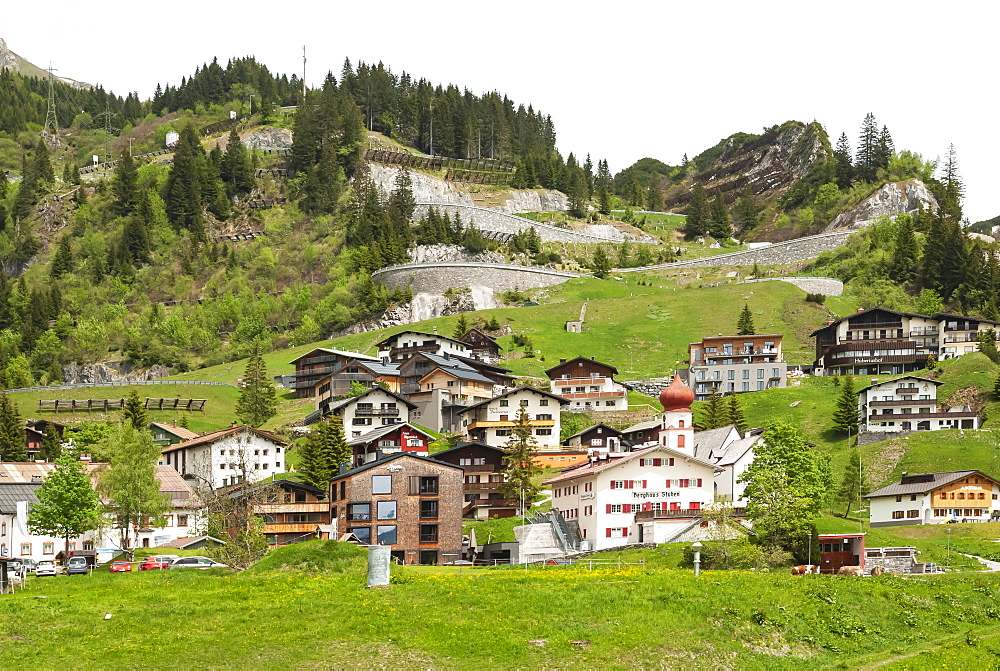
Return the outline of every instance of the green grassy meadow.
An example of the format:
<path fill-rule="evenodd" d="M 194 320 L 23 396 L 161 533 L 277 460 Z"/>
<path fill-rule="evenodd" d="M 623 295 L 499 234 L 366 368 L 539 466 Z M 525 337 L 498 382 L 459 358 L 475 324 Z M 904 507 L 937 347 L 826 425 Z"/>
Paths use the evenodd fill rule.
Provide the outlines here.
<path fill-rule="evenodd" d="M 689 571 L 667 568 L 652 550 L 646 564 L 598 567 L 467 568 L 393 567 L 392 585 L 383 589 L 365 589 L 363 550 L 316 540 L 274 552 L 256 568 L 243 572 L 181 570 L 30 579 L 25 590 L 0 598 L 0 662 L 7 668 L 54 668 L 97 666 L 104 668 L 450 668 L 689 668 L 794 669 L 836 666 L 855 668 L 912 655 L 949 659 L 956 667 L 968 659 L 985 659 L 981 645 L 952 646 L 952 642 L 970 640 L 994 648 L 991 637 L 1000 632 L 1000 612 L 995 605 L 1000 584 L 995 574 L 962 573 L 921 578 L 794 577 L 786 573 L 708 572 L 697 578 Z"/>

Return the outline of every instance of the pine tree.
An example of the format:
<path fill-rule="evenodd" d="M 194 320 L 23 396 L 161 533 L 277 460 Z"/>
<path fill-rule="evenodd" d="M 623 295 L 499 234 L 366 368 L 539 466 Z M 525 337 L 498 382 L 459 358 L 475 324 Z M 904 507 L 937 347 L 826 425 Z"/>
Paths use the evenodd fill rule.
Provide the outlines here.
<path fill-rule="evenodd" d="M 69 554 L 70 538 L 77 538 L 89 531 L 99 528 L 101 521 L 99 499 L 81 462 L 72 454 L 65 454 L 56 460 L 55 468 L 36 491 L 38 502 L 32 505 L 28 517 L 28 526 L 33 534 L 64 538 L 65 550 Z"/>
<path fill-rule="evenodd" d="M 123 409 L 123 417 L 122 421 L 130 423 L 137 431 L 144 431 L 148 428 L 149 422 L 148 416 L 145 407 L 136 390 L 132 389 L 125 401 Z"/>
<path fill-rule="evenodd" d="M 883 125 L 876 145 L 875 160 L 876 170 L 879 169 L 887 170 L 894 153 L 894 144 L 887 127 Z"/>
<path fill-rule="evenodd" d="M 537 443 L 533 435 L 533 430 L 524 406 L 520 406 L 518 412 L 516 422 L 511 430 L 511 437 L 505 446 L 504 465 L 504 480 L 498 488 L 503 497 L 524 502 L 524 507 L 521 511 L 521 515 L 529 508 L 540 492 L 540 487 L 537 483 L 537 476 L 543 472 L 541 467 L 536 464 L 534 457 L 537 452 Z"/>
<path fill-rule="evenodd" d="M 757 226 L 760 222 L 760 218 L 762 209 L 755 199 L 749 186 L 745 186 L 734 206 L 734 213 L 737 224 L 740 230 L 745 233 Z"/>
<path fill-rule="evenodd" d="M 855 168 L 856 177 L 862 181 L 873 182 L 876 177 L 878 154 L 879 130 L 873 114 L 868 112 L 863 123 L 859 140 Z"/>
<path fill-rule="evenodd" d="M 859 417 L 857 396 L 854 389 L 853 376 L 848 375 L 843 377 L 840 394 L 837 401 L 833 417 L 834 426 L 837 430 L 848 434 L 857 432 Z"/>
<path fill-rule="evenodd" d="M 31 171 L 35 178 L 38 190 L 36 195 L 42 195 L 44 189 L 51 186 L 55 180 L 54 172 L 50 161 L 48 149 L 43 139 L 39 138 L 36 144 Z"/>
<path fill-rule="evenodd" d="M 53 279 L 59 279 L 62 275 L 73 272 L 74 266 L 70 238 L 68 234 L 64 234 L 60 239 L 57 249 L 50 266 L 50 277 Z"/>
<path fill-rule="evenodd" d="M 839 188 L 845 191 L 850 188 L 854 175 L 854 171 L 851 148 L 846 133 L 842 133 L 838 140 L 834 152 L 834 156 L 836 160 L 836 182 Z"/>
<path fill-rule="evenodd" d="M 469 323 L 464 313 L 460 315 L 453 332 L 453 338 L 458 339 L 465 335 L 469 330 Z"/>
<path fill-rule="evenodd" d="M 996 379 L 993 390 L 993 394 L 996 399 L 1000 400 L 1000 375 L 999 373 Z"/>
<path fill-rule="evenodd" d="M 962 199 L 964 195 L 964 185 L 958 174 L 957 157 L 954 145 L 950 143 L 945 162 L 944 174 L 942 178 L 943 192 L 940 202 L 939 215 L 947 219 L 961 220 L 962 214 Z"/>
<path fill-rule="evenodd" d="M 850 513 L 851 506 L 856 503 L 860 503 L 861 485 L 861 474 L 859 470 L 860 457 L 857 449 L 855 448 L 851 452 L 842 477 L 839 493 L 840 498 L 847 503 L 844 516 L 846 519 Z"/>
<path fill-rule="evenodd" d="M 690 236 L 702 236 L 707 234 L 710 222 L 710 210 L 706 194 L 700 183 L 696 183 L 692 190 L 691 199 L 688 208 L 685 226 L 685 232 Z"/>
<path fill-rule="evenodd" d="M 138 179 L 138 173 L 130 152 L 122 151 L 115 173 L 113 182 L 114 208 L 117 215 L 124 216 L 135 213 L 137 209 L 139 196 Z"/>
<path fill-rule="evenodd" d="M 709 232 L 711 236 L 717 240 L 724 240 L 730 238 L 732 234 L 732 230 L 728 211 L 722 193 L 718 192 L 711 204 L 711 222 Z"/>
<path fill-rule="evenodd" d="M 200 161 L 204 161 L 204 154 L 199 140 L 193 126 L 188 125 L 181 131 L 173 162 L 167 179 L 165 199 L 165 206 L 167 217 L 176 230 L 188 230 L 196 240 L 200 240 L 204 232 L 202 196 L 202 172 Z"/>
<path fill-rule="evenodd" d="M 259 343 L 255 341 L 243 376 L 242 383 L 235 411 L 239 421 L 253 427 L 259 427 L 277 413 L 277 399 L 275 390 L 268 378 L 266 367 L 262 358 Z"/>
<path fill-rule="evenodd" d="M 750 427 L 737 394 L 733 394 L 729 397 L 728 404 L 728 424 L 734 425 L 741 435 L 745 435 L 749 431 Z"/>
<path fill-rule="evenodd" d="M 737 330 L 737 335 L 755 335 L 755 330 L 752 314 L 747 304 L 745 304 L 738 319 Z"/>
<path fill-rule="evenodd" d="M 8 394 L 4 393 L 0 395 L 0 461 L 8 461 L 15 462 L 27 460 L 25 425 L 19 412 L 18 404 Z"/>
<path fill-rule="evenodd" d="M 607 254 L 602 246 L 598 246 L 594 253 L 593 258 L 594 276 L 600 279 L 606 279 L 611 271 L 611 263 Z"/>
<path fill-rule="evenodd" d="M 226 187 L 227 194 L 231 197 L 238 195 L 249 193 L 254 185 L 254 179 L 253 166 L 249 154 L 234 126 L 229 135 L 226 151 L 220 162 L 220 176 Z"/>
<path fill-rule="evenodd" d="M 341 464 L 349 464 L 352 456 L 352 451 L 345 438 L 340 418 L 328 417 L 314 425 L 312 431 L 302 444 L 300 455 L 300 464 L 298 470 L 306 483 L 325 490 L 331 478 L 338 473 Z"/>
<path fill-rule="evenodd" d="M 712 393 L 705 408 L 705 413 L 702 418 L 702 423 L 706 429 L 714 429 L 726 425 L 727 414 L 726 401 L 719 393 L 717 388 L 713 388 Z"/>
<path fill-rule="evenodd" d="M 569 211 L 572 216 L 579 218 L 584 218 L 587 214 L 587 190 L 585 177 L 580 169 L 575 169 L 571 171 L 568 190 L 569 204 Z"/>
<path fill-rule="evenodd" d="M 912 220 L 909 215 L 903 214 L 896 217 L 897 226 L 890 272 L 894 280 L 900 282 L 910 282 L 915 278 L 918 265 L 918 249 L 913 227 Z"/>

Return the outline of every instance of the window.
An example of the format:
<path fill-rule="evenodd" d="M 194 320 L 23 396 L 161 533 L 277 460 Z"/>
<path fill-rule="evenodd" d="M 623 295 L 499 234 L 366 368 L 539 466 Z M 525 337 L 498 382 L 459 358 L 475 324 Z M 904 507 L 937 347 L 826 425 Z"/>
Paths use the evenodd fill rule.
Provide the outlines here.
<path fill-rule="evenodd" d="M 356 503 L 347 505 L 347 521 L 367 521 L 371 519 L 371 505 L 368 503 Z"/>
<path fill-rule="evenodd" d="M 536 435 L 543 436 L 547 436 L 552 435 L 552 428 L 540 428 L 535 430 Z"/>
<path fill-rule="evenodd" d="M 6 536 L 7 529 L 7 525 L 4 521 L 0 527 L 0 536 Z"/>
<path fill-rule="evenodd" d="M 32 552 L 32 547 L 31 543 L 21 543 L 21 555 L 24 556 L 30 555 Z"/>
<path fill-rule="evenodd" d="M 552 419 L 552 415 L 550 414 L 537 414 L 535 418 L 536 420 L 543 421 L 551 421 Z"/>
<path fill-rule="evenodd" d="M 177 517 L 177 527 L 188 527 L 188 515 L 184 514 L 178 514 Z"/>
<path fill-rule="evenodd" d="M 906 517 L 909 518 L 919 518 L 920 516 L 920 511 L 918 510 L 912 510 L 912 509 L 906 511 Z"/>
<path fill-rule="evenodd" d="M 735 370 L 731 369 L 727 371 L 727 379 L 730 380 L 734 380 L 735 378 Z"/>
<path fill-rule="evenodd" d="M 377 539 L 379 544 L 386 545 L 396 544 L 397 540 L 397 529 L 396 525 L 379 525 L 377 528 Z"/>
<path fill-rule="evenodd" d="M 749 383 L 747 382 L 742 382 L 742 391 L 745 392 L 749 391 Z"/>
<path fill-rule="evenodd" d="M 420 519 L 436 519 L 438 516 L 438 500 L 422 500 L 420 503 Z"/>
<path fill-rule="evenodd" d="M 773 368 L 771 377 L 774 378 L 780 378 L 780 369 L 778 368 Z"/>
<path fill-rule="evenodd" d="M 742 372 L 742 379 L 749 379 L 750 375 L 750 373 L 749 369 L 744 369 Z"/>
<path fill-rule="evenodd" d="M 371 540 L 371 527 L 348 527 L 348 532 L 354 534 L 358 539 L 361 544 L 370 544 Z"/>
<path fill-rule="evenodd" d="M 393 520 L 397 519 L 397 506 L 396 501 L 380 501 L 376 503 L 377 519 L 380 520 Z"/>
<path fill-rule="evenodd" d="M 761 368 L 757 370 L 757 379 L 763 379 L 765 376 L 765 369 Z"/>
<path fill-rule="evenodd" d="M 420 535 L 419 539 L 421 543 L 438 543 L 438 525 L 421 524 L 420 527 Z"/>
<path fill-rule="evenodd" d="M 94 549 L 94 545 L 92 541 L 85 541 L 83 544 L 83 550 L 88 551 L 93 551 Z"/>
<path fill-rule="evenodd" d="M 539 406 L 542 407 L 546 407 L 550 404 L 548 399 L 541 399 L 539 402 Z"/>
<path fill-rule="evenodd" d="M 368 417 L 355 417 L 352 421 L 352 425 L 372 425 L 372 418 Z"/>
<path fill-rule="evenodd" d="M 496 435 L 499 437 L 511 436 L 511 431 L 508 429 L 498 429 L 496 430 Z"/>
<path fill-rule="evenodd" d="M 765 386 L 765 382 L 763 381 L 758 381 L 757 384 L 757 391 L 761 391 L 764 390 Z"/>
<path fill-rule="evenodd" d="M 529 403 L 529 399 L 521 399 L 519 402 L 519 406 L 522 407 L 528 407 Z"/>
<path fill-rule="evenodd" d="M 904 515 L 904 511 L 893 511 L 892 514 L 892 519 L 903 519 Z"/>
<path fill-rule="evenodd" d="M 50 555 L 54 554 L 54 543 L 50 542 L 45 542 L 47 543 L 43 543 L 43 555 Z"/>
<path fill-rule="evenodd" d="M 372 475 L 372 494 L 387 494 L 391 493 L 391 475 Z"/>
<path fill-rule="evenodd" d="M 410 489 L 410 494 L 438 494 L 438 476 L 411 476 L 410 481 L 411 484 Z"/>
<path fill-rule="evenodd" d="M 606 528 L 606 536 L 610 538 L 626 538 L 625 530 L 622 528 Z"/>
<path fill-rule="evenodd" d="M 609 508 L 608 513 L 623 513 L 623 508 L 622 504 L 609 504 Z"/>

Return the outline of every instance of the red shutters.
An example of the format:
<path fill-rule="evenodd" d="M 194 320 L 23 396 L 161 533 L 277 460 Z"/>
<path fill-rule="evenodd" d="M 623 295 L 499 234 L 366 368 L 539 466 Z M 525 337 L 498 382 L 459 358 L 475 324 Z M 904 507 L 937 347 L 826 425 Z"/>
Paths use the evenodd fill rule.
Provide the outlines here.
<path fill-rule="evenodd" d="M 626 488 L 630 489 L 634 488 L 634 481 L 632 480 L 628 480 L 630 481 L 626 481 Z"/>
<path fill-rule="evenodd" d="M 641 480 L 642 484 L 641 486 L 643 489 L 647 488 L 647 481 L 645 480 Z M 699 484 L 700 486 L 700 481 Z"/>
<path fill-rule="evenodd" d="M 612 490 L 616 489 L 616 481 L 611 481 L 610 486 L 610 487 Z"/>
<path fill-rule="evenodd" d="M 681 479 L 680 482 L 680 488 L 685 488 L 689 487 L 689 479 Z"/>
<path fill-rule="evenodd" d="M 642 510 L 645 511 L 651 511 L 652 509 L 652 503 L 650 502 L 644 502 L 642 505 Z"/>
<path fill-rule="evenodd" d="M 660 458 L 654 458 L 653 461 L 653 465 L 654 467 L 658 467 L 662 465 L 662 459 Z"/>
<path fill-rule="evenodd" d="M 612 504 L 607 504 L 606 507 L 606 513 L 610 514 L 612 512 L 611 505 Z"/>
<path fill-rule="evenodd" d="M 612 533 L 612 529 L 610 528 L 606 528 L 606 537 L 611 538 Z"/>
<path fill-rule="evenodd" d="M 689 508 L 693 510 L 699 510 L 700 508 L 700 502 L 693 502 L 689 504 Z"/>
<path fill-rule="evenodd" d="M 674 458 L 669 458 L 668 460 L 669 464 L 667 465 L 671 466 L 674 466 Z"/>
<path fill-rule="evenodd" d="M 702 479 L 700 478 L 698 479 L 697 480 L 697 487 L 702 487 Z"/>
<path fill-rule="evenodd" d="M 630 513 L 632 512 L 632 508 L 631 504 L 623 504 L 623 513 Z"/>

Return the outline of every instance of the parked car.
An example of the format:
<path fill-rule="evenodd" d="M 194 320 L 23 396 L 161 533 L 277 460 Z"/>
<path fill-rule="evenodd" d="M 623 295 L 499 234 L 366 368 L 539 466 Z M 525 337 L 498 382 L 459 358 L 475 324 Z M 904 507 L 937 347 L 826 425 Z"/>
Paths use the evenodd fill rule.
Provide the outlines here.
<path fill-rule="evenodd" d="M 188 557 L 181 557 L 172 561 L 169 566 L 171 569 L 184 568 L 195 568 L 199 569 L 220 568 L 225 568 L 229 566 L 224 564 L 203 556 L 190 556 Z"/>
<path fill-rule="evenodd" d="M 66 575 L 84 575 L 88 574 L 88 564 L 85 557 L 70 557 L 66 569 Z"/>
<path fill-rule="evenodd" d="M 127 561 L 113 561 L 109 566 L 109 572 L 132 572 L 132 563 Z"/>
<path fill-rule="evenodd" d="M 172 561 L 180 557 L 177 555 L 154 555 L 147 558 L 140 563 L 139 568 L 140 571 L 167 569 Z"/>
<path fill-rule="evenodd" d="M 43 560 L 38 562 L 35 568 L 35 576 L 54 576 L 58 575 L 59 571 L 58 567 L 53 560 Z"/>
<path fill-rule="evenodd" d="M 34 572 L 38 562 L 35 560 L 26 558 L 19 561 L 24 567 L 26 572 L 30 573 Z"/>

